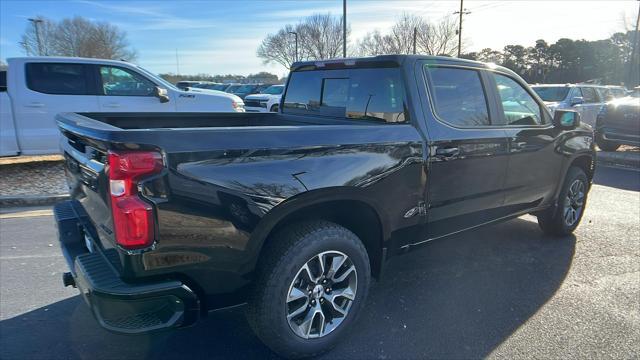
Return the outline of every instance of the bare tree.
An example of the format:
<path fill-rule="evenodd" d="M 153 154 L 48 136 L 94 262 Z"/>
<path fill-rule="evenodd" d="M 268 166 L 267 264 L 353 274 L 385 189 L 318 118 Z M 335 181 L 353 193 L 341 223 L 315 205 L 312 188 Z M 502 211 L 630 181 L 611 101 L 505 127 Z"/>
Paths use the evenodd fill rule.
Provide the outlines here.
<path fill-rule="evenodd" d="M 296 33 L 298 38 L 298 60 L 311 60 L 336 58 L 341 55 L 343 39 L 342 18 L 328 14 L 315 14 L 304 19 L 299 23 L 294 25 L 288 24 L 275 33 L 267 35 L 260 45 L 257 50 L 257 56 L 262 59 L 264 63 L 277 63 L 289 68 L 296 58 L 295 37 L 292 33 Z"/>
<path fill-rule="evenodd" d="M 325 14 L 315 14 L 305 19 L 299 26 L 299 40 L 302 47 L 307 58 L 314 59 L 329 59 L 339 57 L 342 51 L 343 37 L 342 17 L 337 17 L 333 16 L 329 13 Z"/>
<path fill-rule="evenodd" d="M 76 17 L 69 19 L 64 19 L 58 23 L 38 16 L 41 21 L 39 28 L 39 33 L 36 37 L 36 28 L 30 25 L 22 36 L 21 46 L 27 55 L 35 55 L 39 54 L 38 36 L 39 36 L 44 55 L 59 56 L 71 56 L 97 58 L 133 60 L 136 58 L 136 52 L 130 47 L 126 37 L 126 33 L 115 26 L 106 22 L 94 22 L 81 17 Z"/>
<path fill-rule="evenodd" d="M 364 55 L 393 54 L 409 54 L 413 53 L 414 31 L 416 32 L 416 52 L 421 54 L 440 55 L 452 55 L 456 53 L 457 49 L 456 22 L 450 17 L 446 17 L 435 23 L 430 23 L 425 19 L 418 16 L 408 14 L 404 14 L 392 27 L 388 33 L 383 34 L 378 30 L 368 33 L 358 44 L 359 54 Z"/>
<path fill-rule="evenodd" d="M 295 26 L 287 24 L 284 28 L 273 34 L 269 34 L 261 43 L 257 50 L 257 56 L 262 59 L 265 64 L 274 62 L 280 64 L 286 68 L 289 68 L 296 58 L 295 38 L 293 34 L 294 32 L 299 34 L 300 26 Z M 301 60 L 307 57 L 301 53 L 301 50 L 299 46 L 298 53 L 299 51 L 298 58 Z"/>

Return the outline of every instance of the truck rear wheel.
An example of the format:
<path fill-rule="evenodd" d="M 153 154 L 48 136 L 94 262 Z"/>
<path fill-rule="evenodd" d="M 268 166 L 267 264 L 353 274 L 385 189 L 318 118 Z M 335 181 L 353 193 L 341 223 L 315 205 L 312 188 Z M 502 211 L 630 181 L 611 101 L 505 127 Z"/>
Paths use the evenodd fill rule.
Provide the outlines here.
<path fill-rule="evenodd" d="M 249 300 L 246 314 L 249 323 L 256 334 L 267 346 L 282 356 L 289 358 L 298 358 L 312 356 L 328 351 L 348 335 L 348 328 L 352 326 L 367 296 L 371 273 L 368 255 L 364 246 L 356 235 L 344 227 L 325 221 L 313 221 L 289 226 L 272 238 L 262 254 L 257 270 L 253 293 Z"/>
<path fill-rule="evenodd" d="M 584 213 L 589 187 L 589 183 L 586 175 L 584 171 L 577 167 L 570 167 L 559 195 L 555 209 L 551 208 L 539 214 L 538 215 L 538 224 L 545 234 L 556 236 L 564 236 L 572 233 L 579 224 Z"/>

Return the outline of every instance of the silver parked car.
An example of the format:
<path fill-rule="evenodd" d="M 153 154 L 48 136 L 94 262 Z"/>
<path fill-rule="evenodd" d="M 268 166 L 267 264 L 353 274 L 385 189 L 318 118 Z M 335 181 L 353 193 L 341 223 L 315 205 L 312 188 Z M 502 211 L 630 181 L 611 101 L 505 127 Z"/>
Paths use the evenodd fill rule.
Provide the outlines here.
<path fill-rule="evenodd" d="M 579 112 L 581 116 L 581 121 L 595 127 L 597 115 L 601 107 L 606 101 L 604 94 L 606 89 L 604 86 L 591 85 L 587 84 L 545 84 L 543 85 L 533 85 L 532 88 L 545 103 L 552 113 L 557 109 L 573 109 Z"/>

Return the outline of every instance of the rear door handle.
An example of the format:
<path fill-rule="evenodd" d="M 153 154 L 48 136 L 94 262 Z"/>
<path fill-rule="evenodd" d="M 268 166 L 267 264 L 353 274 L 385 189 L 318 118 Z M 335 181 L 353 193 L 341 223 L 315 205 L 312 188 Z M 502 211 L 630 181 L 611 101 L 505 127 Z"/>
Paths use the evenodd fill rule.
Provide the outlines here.
<path fill-rule="evenodd" d="M 46 105 L 44 103 L 36 102 L 33 102 L 26 104 L 26 107 L 35 108 L 42 108 Z"/>
<path fill-rule="evenodd" d="M 446 147 L 444 148 L 437 148 L 436 151 L 436 155 L 446 159 L 449 159 L 457 157 L 460 153 L 460 152 L 459 148 L 455 147 Z"/>

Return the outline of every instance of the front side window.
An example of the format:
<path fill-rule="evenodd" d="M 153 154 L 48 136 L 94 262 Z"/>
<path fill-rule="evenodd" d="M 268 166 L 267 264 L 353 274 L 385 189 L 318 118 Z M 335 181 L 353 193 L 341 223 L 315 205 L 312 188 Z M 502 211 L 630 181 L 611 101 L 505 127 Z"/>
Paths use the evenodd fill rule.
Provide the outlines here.
<path fill-rule="evenodd" d="M 293 72 L 290 79 L 284 101 L 283 112 L 287 113 L 310 114 L 342 118 L 353 120 L 365 120 L 390 123 L 398 123 L 406 121 L 405 110 L 405 92 L 399 68 L 380 68 L 372 69 L 362 68 L 346 70 L 317 70 Z"/>
<path fill-rule="evenodd" d="M 261 92 L 262 94 L 277 95 L 281 94 L 283 91 L 284 87 L 280 85 L 276 85 L 274 86 L 270 86 L 265 89 L 262 91 Z"/>
<path fill-rule="evenodd" d="M 436 114 L 443 121 L 452 125 L 464 127 L 481 126 L 486 126 L 490 124 L 487 102 L 479 72 L 475 70 L 456 68 L 427 66 L 429 88 Z"/>
<path fill-rule="evenodd" d="M 153 96 L 155 87 L 155 84 L 147 79 L 138 74 L 122 68 L 106 66 L 100 66 L 100 73 L 102 84 L 103 94 L 109 96 Z"/>
<path fill-rule="evenodd" d="M 525 89 L 523 86 L 511 78 L 500 74 L 493 73 L 501 103 L 506 125 L 539 125 L 544 123 L 541 106 L 535 100 Z"/>
<path fill-rule="evenodd" d="M 584 87 L 582 88 L 581 88 L 583 96 L 584 102 L 585 103 L 595 103 L 599 102 L 599 99 L 597 93 L 595 89 L 591 87 Z"/>
<path fill-rule="evenodd" d="M 27 87 L 31 90 L 42 93 L 61 95 L 88 95 L 89 91 L 89 84 L 86 65 L 80 64 L 52 63 L 26 63 L 26 69 Z"/>

